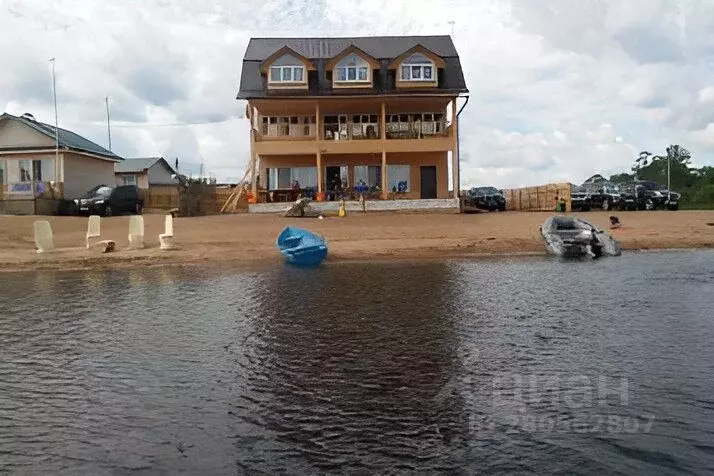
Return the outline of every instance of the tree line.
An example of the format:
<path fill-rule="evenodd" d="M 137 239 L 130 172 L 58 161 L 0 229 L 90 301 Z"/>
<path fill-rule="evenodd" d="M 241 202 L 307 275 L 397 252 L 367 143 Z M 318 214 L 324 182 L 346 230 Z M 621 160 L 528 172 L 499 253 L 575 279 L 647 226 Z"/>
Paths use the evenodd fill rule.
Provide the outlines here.
<path fill-rule="evenodd" d="M 687 149 L 679 145 L 669 145 L 664 155 L 657 155 L 643 150 L 635 160 L 630 173 L 623 173 L 612 175 L 609 180 L 615 183 L 625 183 L 636 179 L 653 181 L 667 185 L 668 165 L 669 160 L 670 189 L 683 195 L 680 200 L 680 208 L 697 209 L 714 209 L 714 167 L 708 166 L 697 168 L 691 166 L 691 154 Z"/>

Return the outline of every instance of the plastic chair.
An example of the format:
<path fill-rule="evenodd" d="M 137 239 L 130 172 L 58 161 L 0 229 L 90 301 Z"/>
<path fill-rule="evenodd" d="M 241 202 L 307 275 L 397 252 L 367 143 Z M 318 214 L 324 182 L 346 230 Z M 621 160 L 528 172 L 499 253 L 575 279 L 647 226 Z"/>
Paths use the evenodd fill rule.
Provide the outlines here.
<path fill-rule="evenodd" d="M 173 215 L 169 214 L 165 216 L 165 229 L 164 233 L 159 235 L 160 249 L 165 250 L 174 249 L 174 243 L 173 236 L 174 238 L 173 229 Z"/>
<path fill-rule="evenodd" d="M 53 235 L 50 223 L 43 220 L 43 221 L 34 221 L 34 239 L 37 253 L 42 253 L 54 250 Z"/>
<path fill-rule="evenodd" d="M 129 249 L 140 249 L 144 247 L 144 223 L 142 215 L 132 215 L 130 218 L 128 240 L 129 238 Z"/>
<path fill-rule="evenodd" d="M 100 238 L 100 223 L 101 217 L 97 215 L 91 215 L 88 219 L 88 226 L 86 236 L 86 248 L 90 248 L 90 246 L 95 240 Z"/>

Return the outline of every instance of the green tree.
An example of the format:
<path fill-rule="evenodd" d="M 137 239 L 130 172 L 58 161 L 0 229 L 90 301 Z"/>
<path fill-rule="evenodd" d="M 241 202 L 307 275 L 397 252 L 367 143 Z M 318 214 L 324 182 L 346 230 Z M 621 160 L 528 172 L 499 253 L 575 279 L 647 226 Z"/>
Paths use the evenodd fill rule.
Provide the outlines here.
<path fill-rule="evenodd" d="M 621 173 L 610 176 L 609 181 L 614 183 L 617 184 L 626 183 L 632 181 L 634 178 L 633 174 Z"/>
<path fill-rule="evenodd" d="M 714 208 L 714 167 L 706 166 L 699 169 L 691 167 L 692 154 L 684 147 L 678 144 L 674 144 L 667 147 L 664 155 L 656 155 L 648 151 L 642 151 L 635 160 L 631 170 L 635 179 L 650 180 L 666 185 L 669 166 L 670 185 L 671 189 L 682 194 L 681 204 L 683 208 L 709 209 Z M 624 173 L 612 175 L 611 180 L 618 183 L 625 181 L 631 175 Z"/>

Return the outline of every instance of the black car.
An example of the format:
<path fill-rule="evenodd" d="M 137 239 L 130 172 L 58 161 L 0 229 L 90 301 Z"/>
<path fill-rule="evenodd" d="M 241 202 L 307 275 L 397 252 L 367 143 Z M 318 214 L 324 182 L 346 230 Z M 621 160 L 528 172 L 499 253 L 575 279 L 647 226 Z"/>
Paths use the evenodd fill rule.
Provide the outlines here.
<path fill-rule="evenodd" d="M 641 180 L 636 180 L 621 186 L 621 208 L 633 210 L 652 210 L 659 209 L 678 210 L 679 206 L 680 194 L 669 190 L 664 186 L 653 181 Z"/>
<path fill-rule="evenodd" d="M 599 208 L 603 210 L 609 210 L 618 207 L 621 199 L 621 194 L 616 185 L 607 181 L 601 181 L 597 182 L 587 182 L 580 186 L 574 187 L 571 196 L 571 205 L 572 209 L 577 210 L 587 211 L 593 208 Z"/>
<path fill-rule="evenodd" d="M 506 211 L 506 200 L 502 191 L 489 186 L 486 187 L 472 187 L 463 199 L 463 207 L 464 211 L 475 210 L 502 211 Z"/>
<path fill-rule="evenodd" d="M 113 187 L 105 185 L 100 185 L 90 190 L 80 198 L 75 200 L 76 207 L 79 214 L 109 216 L 124 213 L 132 213 L 141 214 L 144 205 L 144 201 L 138 188 L 134 185 L 125 185 Z"/>

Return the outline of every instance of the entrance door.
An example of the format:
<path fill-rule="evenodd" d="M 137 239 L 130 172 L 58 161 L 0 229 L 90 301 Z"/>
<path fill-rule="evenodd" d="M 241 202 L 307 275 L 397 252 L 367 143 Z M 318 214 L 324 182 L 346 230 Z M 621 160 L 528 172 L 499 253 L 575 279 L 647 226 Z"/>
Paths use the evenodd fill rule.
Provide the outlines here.
<path fill-rule="evenodd" d="M 328 193 L 328 200 L 335 200 L 337 196 L 337 191 L 340 190 L 342 181 L 341 176 L 341 170 L 340 166 L 326 166 L 325 177 L 325 188 Z"/>
<path fill-rule="evenodd" d="M 437 185 L 436 166 L 420 166 L 421 186 L 420 199 L 433 199 L 437 198 Z"/>

